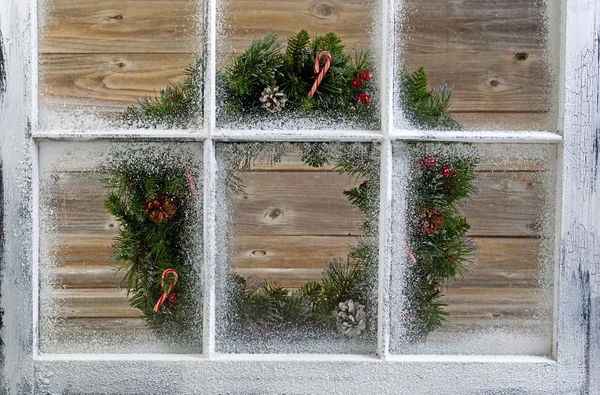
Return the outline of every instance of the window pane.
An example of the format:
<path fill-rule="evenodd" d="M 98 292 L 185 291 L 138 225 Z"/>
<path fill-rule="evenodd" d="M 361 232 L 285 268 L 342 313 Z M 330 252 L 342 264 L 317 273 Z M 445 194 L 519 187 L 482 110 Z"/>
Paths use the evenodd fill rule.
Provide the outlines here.
<path fill-rule="evenodd" d="M 279 128 L 300 129 L 305 128 L 378 129 L 379 124 L 377 88 L 379 77 L 376 61 L 379 55 L 377 41 L 373 23 L 380 11 L 379 2 L 372 0 L 359 2 L 345 0 L 336 2 L 320 3 L 308 1 L 264 1 L 224 0 L 219 2 L 220 19 L 218 59 L 218 119 L 221 126 L 229 128 Z M 315 73 L 315 60 L 320 53 L 320 68 Z"/>
<path fill-rule="evenodd" d="M 217 220 L 223 224 L 218 234 L 221 251 L 218 258 L 217 293 L 217 350 L 221 352 L 246 353 L 300 352 L 321 353 L 375 353 L 377 326 L 377 232 L 379 147 L 375 144 L 309 143 L 242 143 L 218 145 L 220 209 Z"/>
<path fill-rule="evenodd" d="M 398 11 L 400 21 L 397 33 L 399 67 L 397 76 L 398 90 L 404 92 L 396 95 L 400 112 L 396 118 L 396 127 L 400 128 L 445 129 L 443 128 L 530 130 L 556 130 L 555 121 L 557 62 L 558 33 L 560 24 L 558 14 L 559 2 L 540 0 L 490 1 L 470 0 L 456 2 L 441 0 L 405 0 Z M 437 89 L 433 96 L 440 99 L 436 102 L 427 98 L 428 94 L 422 89 L 424 85 L 406 79 L 423 66 L 427 87 Z M 453 90 L 448 113 L 458 124 L 451 122 L 439 114 L 449 90 Z"/>
<path fill-rule="evenodd" d="M 202 341 L 202 302 L 200 269 L 202 253 L 201 211 L 202 149 L 201 144 L 75 143 L 48 143 L 40 144 L 40 309 L 40 347 L 42 352 L 55 353 L 200 353 Z M 167 300 L 158 305 L 164 290 Z"/>
<path fill-rule="evenodd" d="M 395 224 L 393 280 L 397 291 L 393 296 L 392 328 L 393 332 L 391 346 L 394 353 L 457 354 L 508 354 L 551 355 L 553 323 L 554 246 L 556 181 L 556 146 L 511 144 L 483 145 L 423 143 L 404 144 L 396 143 L 394 147 L 394 193 L 397 199 L 394 211 L 396 218 L 407 218 Z M 408 207 L 403 207 L 403 199 L 407 199 Z"/>
<path fill-rule="evenodd" d="M 198 124 L 202 114 L 202 85 L 203 77 L 201 56 L 203 24 L 203 3 L 193 0 L 152 1 L 143 0 L 75 1 L 67 0 L 39 0 L 40 10 L 39 68 L 40 72 L 39 90 L 40 122 L 42 128 L 152 127 L 156 126 L 182 128 Z M 139 104 L 145 98 L 151 99 L 145 107 Z M 195 66 L 193 74 L 185 71 L 191 66 Z"/>

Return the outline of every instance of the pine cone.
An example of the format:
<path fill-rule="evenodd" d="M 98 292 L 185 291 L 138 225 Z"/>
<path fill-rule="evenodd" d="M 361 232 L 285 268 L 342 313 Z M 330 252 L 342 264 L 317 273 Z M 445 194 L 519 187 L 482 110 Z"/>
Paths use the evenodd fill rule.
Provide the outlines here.
<path fill-rule="evenodd" d="M 174 198 L 162 195 L 161 195 L 144 203 L 144 208 L 150 220 L 155 223 L 166 223 L 170 221 L 175 213 L 177 209 Z"/>
<path fill-rule="evenodd" d="M 444 216 L 442 212 L 435 208 L 431 208 L 427 209 L 419 209 L 419 220 L 417 226 L 420 231 L 427 234 L 432 235 L 441 229 L 443 225 Z"/>
<path fill-rule="evenodd" d="M 352 300 L 349 300 L 345 302 L 341 302 L 336 310 L 337 311 L 336 320 L 338 330 L 346 336 L 350 338 L 360 334 L 366 327 L 364 306 Z"/>
<path fill-rule="evenodd" d="M 262 104 L 262 107 L 266 109 L 271 112 L 277 112 L 281 110 L 285 105 L 287 99 L 284 93 L 279 91 L 279 86 L 272 87 L 267 87 L 263 90 L 262 95 L 259 100 Z"/>

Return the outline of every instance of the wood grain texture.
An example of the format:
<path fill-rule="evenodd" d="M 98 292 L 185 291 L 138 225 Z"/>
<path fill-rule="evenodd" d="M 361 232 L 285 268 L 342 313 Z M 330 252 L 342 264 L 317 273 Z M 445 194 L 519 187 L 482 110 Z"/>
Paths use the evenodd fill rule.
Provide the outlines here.
<path fill-rule="evenodd" d="M 229 58 L 246 50 L 254 39 L 262 37 L 271 29 L 277 29 L 281 38 L 286 39 L 301 29 L 306 29 L 312 36 L 325 34 L 332 31 L 338 34 L 347 48 L 367 48 L 372 44 L 371 25 L 378 9 L 377 2 L 370 0 L 366 1 L 346 0 L 326 0 L 322 1 L 302 0 L 229 0 L 221 3 L 222 18 L 224 22 L 219 33 L 223 39 L 220 61 Z"/>
<path fill-rule="evenodd" d="M 170 84 L 174 85 L 183 80 L 186 68 L 193 63 L 194 54 L 57 54 L 40 56 L 40 105 L 45 108 L 52 109 L 56 108 L 60 109 L 67 105 L 75 105 L 93 108 L 93 112 L 120 112 L 126 107 L 137 103 L 138 99 L 144 96 L 153 96 L 161 89 Z"/>
<path fill-rule="evenodd" d="M 400 10 L 400 21 L 397 37 L 402 43 L 406 52 L 461 51 L 465 52 L 484 51 L 524 52 L 543 51 L 546 45 L 545 2 L 540 0 L 460 0 L 452 1 L 406 0 Z"/>
<path fill-rule="evenodd" d="M 306 235 L 357 236 L 361 234 L 361 227 L 364 220 L 362 213 L 347 200 L 342 191 L 350 187 L 357 187 L 360 183 L 347 176 L 334 173 L 270 173 L 248 172 L 242 174 L 246 195 L 235 197 L 234 232 L 238 235 Z"/>
<path fill-rule="evenodd" d="M 255 280 L 279 281 L 285 287 L 296 288 L 305 282 L 319 280 L 329 260 L 344 257 L 351 245 L 356 242 L 356 238 L 318 237 L 311 236 L 289 237 L 260 237 L 245 236 L 236 239 L 233 260 L 238 273 L 245 276 L 251 276 Z M 458 279 L 451 284 L 451 288 L 464 287 L 538 287 L 543 269 L 539 266 L 541 241 L 536 239 L 484 237 L 474 239 L 478 249 L 477 265 L 471 266 L 471 273 L 464 278 Z M 62 240 L 60 252 L 62 264 L 52 270 L 57 286 L 61 288 L 119 288 L 121 276 L 115 269 L 115 262 L 110 259 L 113 235 L 105 235 L 95 238 L 81 240 L 76 234 Z"/>
<path fill-rule="evenodd" d="M 202 47 L 201 43 L 202 27 L 201 2 L 190 0 L 105 0 L 101 1 L 91 0 L 48 0 L 42 9 L 41 18 L 45 23 L 40 30 L 40 39 L 39 50 L 41 54 L 54 53 L 72 54 L 79 53 L 191 53 Z"/>
<path fill-rule="evenodd" d="M 550 79 L 546 71 L 546 60 L 541 52 L 531 52 L 526 60 L 522 61 L 516 60 L 514 52 L 438 52 L 436 53 L 416 53 L 406 54 L 402 57 L 408 71 L 413 71 L 423 65 L 430 86 L 435 87 L 444 83 L 453 88 L 451 111 L 456 112 L 507 112 L 506 117 L 522 117 L 524 112 L 545 113 L 551 111 L 551 101 L 549 96 L 551 92 Z"/>

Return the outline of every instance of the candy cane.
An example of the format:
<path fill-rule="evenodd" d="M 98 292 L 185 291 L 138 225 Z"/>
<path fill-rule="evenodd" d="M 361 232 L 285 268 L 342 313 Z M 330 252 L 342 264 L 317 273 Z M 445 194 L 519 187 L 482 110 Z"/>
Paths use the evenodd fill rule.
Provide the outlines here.
<path fill-rule="evenodd" d="M 414 264 L 418 263 L 412 251 L 408 245 L 406 245 L 407 250 L 409 258 L 410 258 L 413 263 Z"/>
<path fill-rule="evenodd" d="M 174 275 L 175 279 L 175 280 L 170 286 L 166 292 L 164 291 L 161 292 L 161 295 L 154 308 L 154 311 L 157 312 L 160 308 L 169 294 L 171 293 L 178 279 L 178 274 L 175 269 L 169 268 L 164 271 L 162 275 L 161 288 L 164 288 L 164 280 L 168 274 L 170 274 Z"/>
<path fill-rule="evenodd" d="M 311 99 L 322 81 L 324 76 L 330 67 L 331 66 L 332 58 L 331 54 L 327 51 L 321 51 L 316 58 L 314 70 L 315 73 L 319 73 L 308 95 Z M 320 70 L 320 60 L 324 54 L 327 58 L 325 64 L 322 70 Z"/>

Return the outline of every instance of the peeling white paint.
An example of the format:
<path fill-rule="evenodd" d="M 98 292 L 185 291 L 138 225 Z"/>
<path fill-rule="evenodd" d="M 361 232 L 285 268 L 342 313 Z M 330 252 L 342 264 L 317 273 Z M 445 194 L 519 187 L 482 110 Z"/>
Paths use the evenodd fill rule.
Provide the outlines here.
<path fill-rule="evenodd" d="M 34 153 L 30 124 L 36 113 L 33 96 L 35 73 L 34 0 L 3 0 L 0 4 L 0 27 L 6 46 L 7 91 L 0 109 L 0 124 L 6 197 L 4 210 L 6 234 L 2 288 L 5 317 L 4 370 L 6 393 L 10 395 L 96 393 L 108 394 L 201 393 L 322 393 L 499 394 L 600 394 L 600 242 L 598 220 L 600 213 L 599 173 L 598 60 L 598 0 L 565 1 L 563 19 L 565 23 L 561 102 L 563 123 L 562 198 L 560 202 L 561 244 L 557 299 L 558 315 L 556 360 L 537 357 L 507 356 L 392 356 L 388 354 L 389 312 L 385 291 L 389 291 L 389 257 L 382 247 L 380 314 L 385 317 L 381 321 L 378 357 L 299 355 L 239 356 L 214 354 L 214 259 L 217 248 L 214 244 L 215 174 L 214 140 L 342 140 L 349 141 L 382 140 L 384 149 L 384 169 L 391 177 L 391 140 L 444 140 L 443 134 L 430 132 L 410 135 L 391 131 L 392 81 L 383 79 L 382 98 L 390 106 L 382 110 L 382 135 L 367 132 L 215 131 L 216 22 L 217 0 L 207 0 L 207 75 L 204 132 L 191 135 L 175 132 L 165 138 L 205 141 L 205 243 L 205 280 L 209 285 L 205 300 L 205 339 L 203 356 L 159 355 L 129 356 L 99 355 L 38 355 L 34 353 L 33 272 L 33 240 L 35 223 L 32 214 L 34 181 L 32 169 Z M 116 132 L 34 131 L 34 136 L 56 140 L 121 139 L 163 139 L 158 133 L 127 131 L 120 137 Z M 534 142 L 561 144 L 560 137 L 552 133 L 502 134 L 491 133 L 470 137 L 458 134 L 450 139 L 455 141 Z M 382 22 L 393 32 L 395 20 L 389 12 L 395 5 L 393 0 L 384 0 Z M 393 46 L 393 38 L 383 34 L 383 60 Z M 391 242 L 386 232 L 380 232 L 382 246 L 389 246 Z M 389 190 L 382 194 L 382 208 L 390 205 Z M 395 70 L 391 56 L 386 63 L 388 76 Z M 391 181 L 382 178 L 383 188 L 391 188 Z M 383 230 L 389 230 L 389 222 L 382 221 Z"/>

